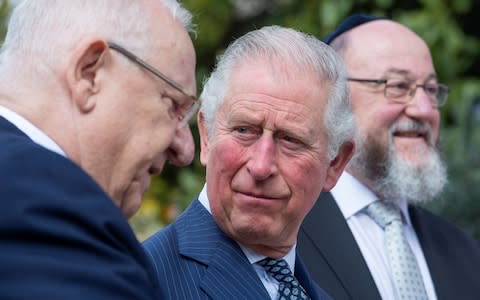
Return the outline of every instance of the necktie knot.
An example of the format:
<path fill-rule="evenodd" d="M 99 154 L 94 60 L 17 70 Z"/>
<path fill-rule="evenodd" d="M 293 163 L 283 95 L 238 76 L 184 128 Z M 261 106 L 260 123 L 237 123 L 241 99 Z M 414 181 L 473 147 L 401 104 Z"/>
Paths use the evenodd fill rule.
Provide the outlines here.
<path fill-rule="evenodd" d="M 278 260 L 271 258 L 268 257 L 258 262 L 269 274 L 279 282 L 292 282 L 294 278 L 292 273 L 289 267 L 287 262 L 283 259 Z"/>
<path fill-rule="evenodd" d="M 376 201 L 372 203 L 367 207 L 367 213 L 377 224 L 383 228 L 394 221 L 402 221 L 401 216 L 400 210 L 393 204 L 382 201 Z"/>
<path fill-rule="evenodd" d="M 283 259 L 278 260 L 268 257 L 258 262 L 271 276 L 279 282 L 279 299 L 310 299 L 303 287 L 299 283 L 291 271 L 287 262 Z"/>

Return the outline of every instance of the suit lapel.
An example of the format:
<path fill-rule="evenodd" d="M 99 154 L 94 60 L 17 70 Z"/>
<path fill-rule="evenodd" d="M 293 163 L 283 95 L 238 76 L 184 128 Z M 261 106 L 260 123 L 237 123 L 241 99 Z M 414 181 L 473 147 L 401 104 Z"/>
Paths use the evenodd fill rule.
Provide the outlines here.
<path fill-rule="evenodd" d="M 305 290 L 312 300 L 316 300 L 323 299 L 325 298 L 319 298 L 318 293 L 318 289 L 319 288 L 315 287 L 315 284 L 310 277 L 307 270 L 302 261 L 300 257 L 297 254 L 295 261 L 295 268 L 294 275 L 299 282 Z"/>
<path fill-rule="evenodd" d="M 409 210 L 410 218 L 423 252 L 427 264 L 437 297 L 440 299 L 449 299 L 449 297 L 456 297 L 453 295 L 458 295 L 456 289 L 451 289 L 452 283 L 456 279 L 451 277 L 451 272 L 445 272 L 451 268 L 446 267 L 444 262 L 449 260 L 451 255 L 443 253 L 441 243 L 436 243 L 435 241 L 438 236 L 442 236 L 443 233 L 437 234 L 435 226 L 432 226 L 425 221 L 430 220 L 430 219 L 426 212 L 409 204 Z"/>
<path fill-rule="evenodd" d="M 13 124 L 4 118 L 5 117 L 0 116 L 0 132 L 6 132 L 28 138 L 28 137 L 25 133 L 20 130 Z"/>
<path fill-rule="evenodd" d="M 180 254 L 198 262 L 206 266 L 204 277 L 200 283 L 200 288 L 213 299 L 268 299 L 268 294 L 250 263 L 236 242 L 229 238 L 222 232 L 213 219 L 210 213 L 196 200 L 182 216 L 177 223 L 177 231 L 179 239 L 179 244 Z"/>
<path fill-rule="evenodd" d="M 304 221 L 301 229 L 306 237 L 311 240 L 317 249 L 319 254 L 318 261 L 323 259 L 325 268 L 329 266 L 330 270 L 340 283 L 351 299 L 381 299 L 375 284 L 367 266 L 351 232 L 344 218 L 333 197 L 330 193 L 321 193 L 321 194 L 315 205 Z M 322 287 L 322 282 L 318 282 L 319 286 Z M 320 272 L 329 272 L 327 269 Z"/>

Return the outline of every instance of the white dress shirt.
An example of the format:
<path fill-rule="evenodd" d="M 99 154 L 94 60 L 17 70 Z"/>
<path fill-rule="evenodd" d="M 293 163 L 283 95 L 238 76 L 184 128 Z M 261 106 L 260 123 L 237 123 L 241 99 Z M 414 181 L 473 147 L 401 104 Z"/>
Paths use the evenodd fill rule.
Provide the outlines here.
<path fill-rule="evenodd" d="M 371 203 L 379 200 L 369 189 L 348 173 L 344 172 L 331 192 L 341 211 L 358 245 L 378 289 L 381 297 L 386 300 L 394 299 L 398 299 L 391 274 L 388 258 L 384 245 L 384 230 L 372 219 L 365 212 L 366 207 Z M 408 242 L 415 256 L 419 266 L 427 293 L 430 300 L 437 300 L 432 280 L 420 245 L 409 216 L 406 201 L 395 201 L 400 204 L 399 206 L 404 219 L 404 231 Z"/>
<path fill-rule="evenodd" d="M 278 299 L 278 294 L 279 282 L 275 279 L 261 266 L 256 263 L 267 257 L 257 253 L 250 249 L 238 243 L 240 247 L 253 267 L 266 289 L 272 300 L 274 299 Z M 295 244 L 290 251 L 282 258 L 287 262 L 293 275 L 294 274 L 296 250 L 295 251 Z M 211 213 L 209 202 L 207 195 L 207 185 L 205 184 L 199 196 L 199 200 L 202 205 Z"/>
<path fill-rule="evenodd" d="M 58 144 L 57 144 L 49 137 L 29 121 L 15 112 L 5 107 L 0 105 L 0 115 L 10 122 L 27 135 L 31 139 L 36 143 L 48 149 L 61 155 L 66 157 L 66 153 L 62 150 Z"/>

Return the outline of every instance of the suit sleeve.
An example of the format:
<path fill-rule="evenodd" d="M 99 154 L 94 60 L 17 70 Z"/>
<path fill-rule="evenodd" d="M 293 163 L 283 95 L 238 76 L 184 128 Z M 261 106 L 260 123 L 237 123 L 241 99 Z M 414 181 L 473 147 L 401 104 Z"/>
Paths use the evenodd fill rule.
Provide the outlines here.
<path fill-rule="evenodd" d="M 0 193 L 2 209 L 0 215 L 0 294 L 2 299 L 130 299 L 153 299 L 152 280 L 149 273 L 145 255 L 128 224 L 119 210 L 97 184 L 77 166 L 67 159 L 36 145 L 8 143 L 0 152 Z"/>

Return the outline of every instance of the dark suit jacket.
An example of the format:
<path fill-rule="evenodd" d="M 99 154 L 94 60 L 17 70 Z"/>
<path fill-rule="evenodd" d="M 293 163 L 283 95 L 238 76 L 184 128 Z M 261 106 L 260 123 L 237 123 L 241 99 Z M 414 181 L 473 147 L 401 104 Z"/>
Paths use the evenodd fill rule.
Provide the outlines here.
<path fill-rule="evenodd" d="M 249 299 L 271 299 L 255 271 L 237 243 L 225 235 L 217 225 L 211 215 L 198 200 L 195 200 L 177 220 L 145 241 L 144 245 L 152 260 L 158 276 L 161 291 L 160 300 L 170 299 L 180 300 L 185 299 L 215 299 L 224 300 Z M 322 290 L 312 282 L 301 261 L 297 257 L 295 271 L 295 275 L 312 299 L 330 299 Z"/>
<path fill-rule="evenodd" d="M 302 225 L 298 239 L 297 250 L 314 279 L 323 288 L 336 300 L 350 299 L 369 300 L 381 299 L 378 291 L 366 263 L 342 214 L 334 199 L 330 193 L 322 193 Z M 480 299 L 480 243 L 467 235 L 462 231 L 438 217 L 421 208 L 410 206 L 409 211 L 411 219 L 426 259 L 435 288 L 438 299 Z"/>
<path fill-rule="evenodd" d="M 36 144 L 9 122 L 0 116 L 0 299 L 56 299 L 60 300 L 85 299 L 154 299 L 153 289 L 154 275 L 149 268 L 148 259 L 128 224 L 120 211 L 98 185 L 83 171 L 69 160 Z"/>

